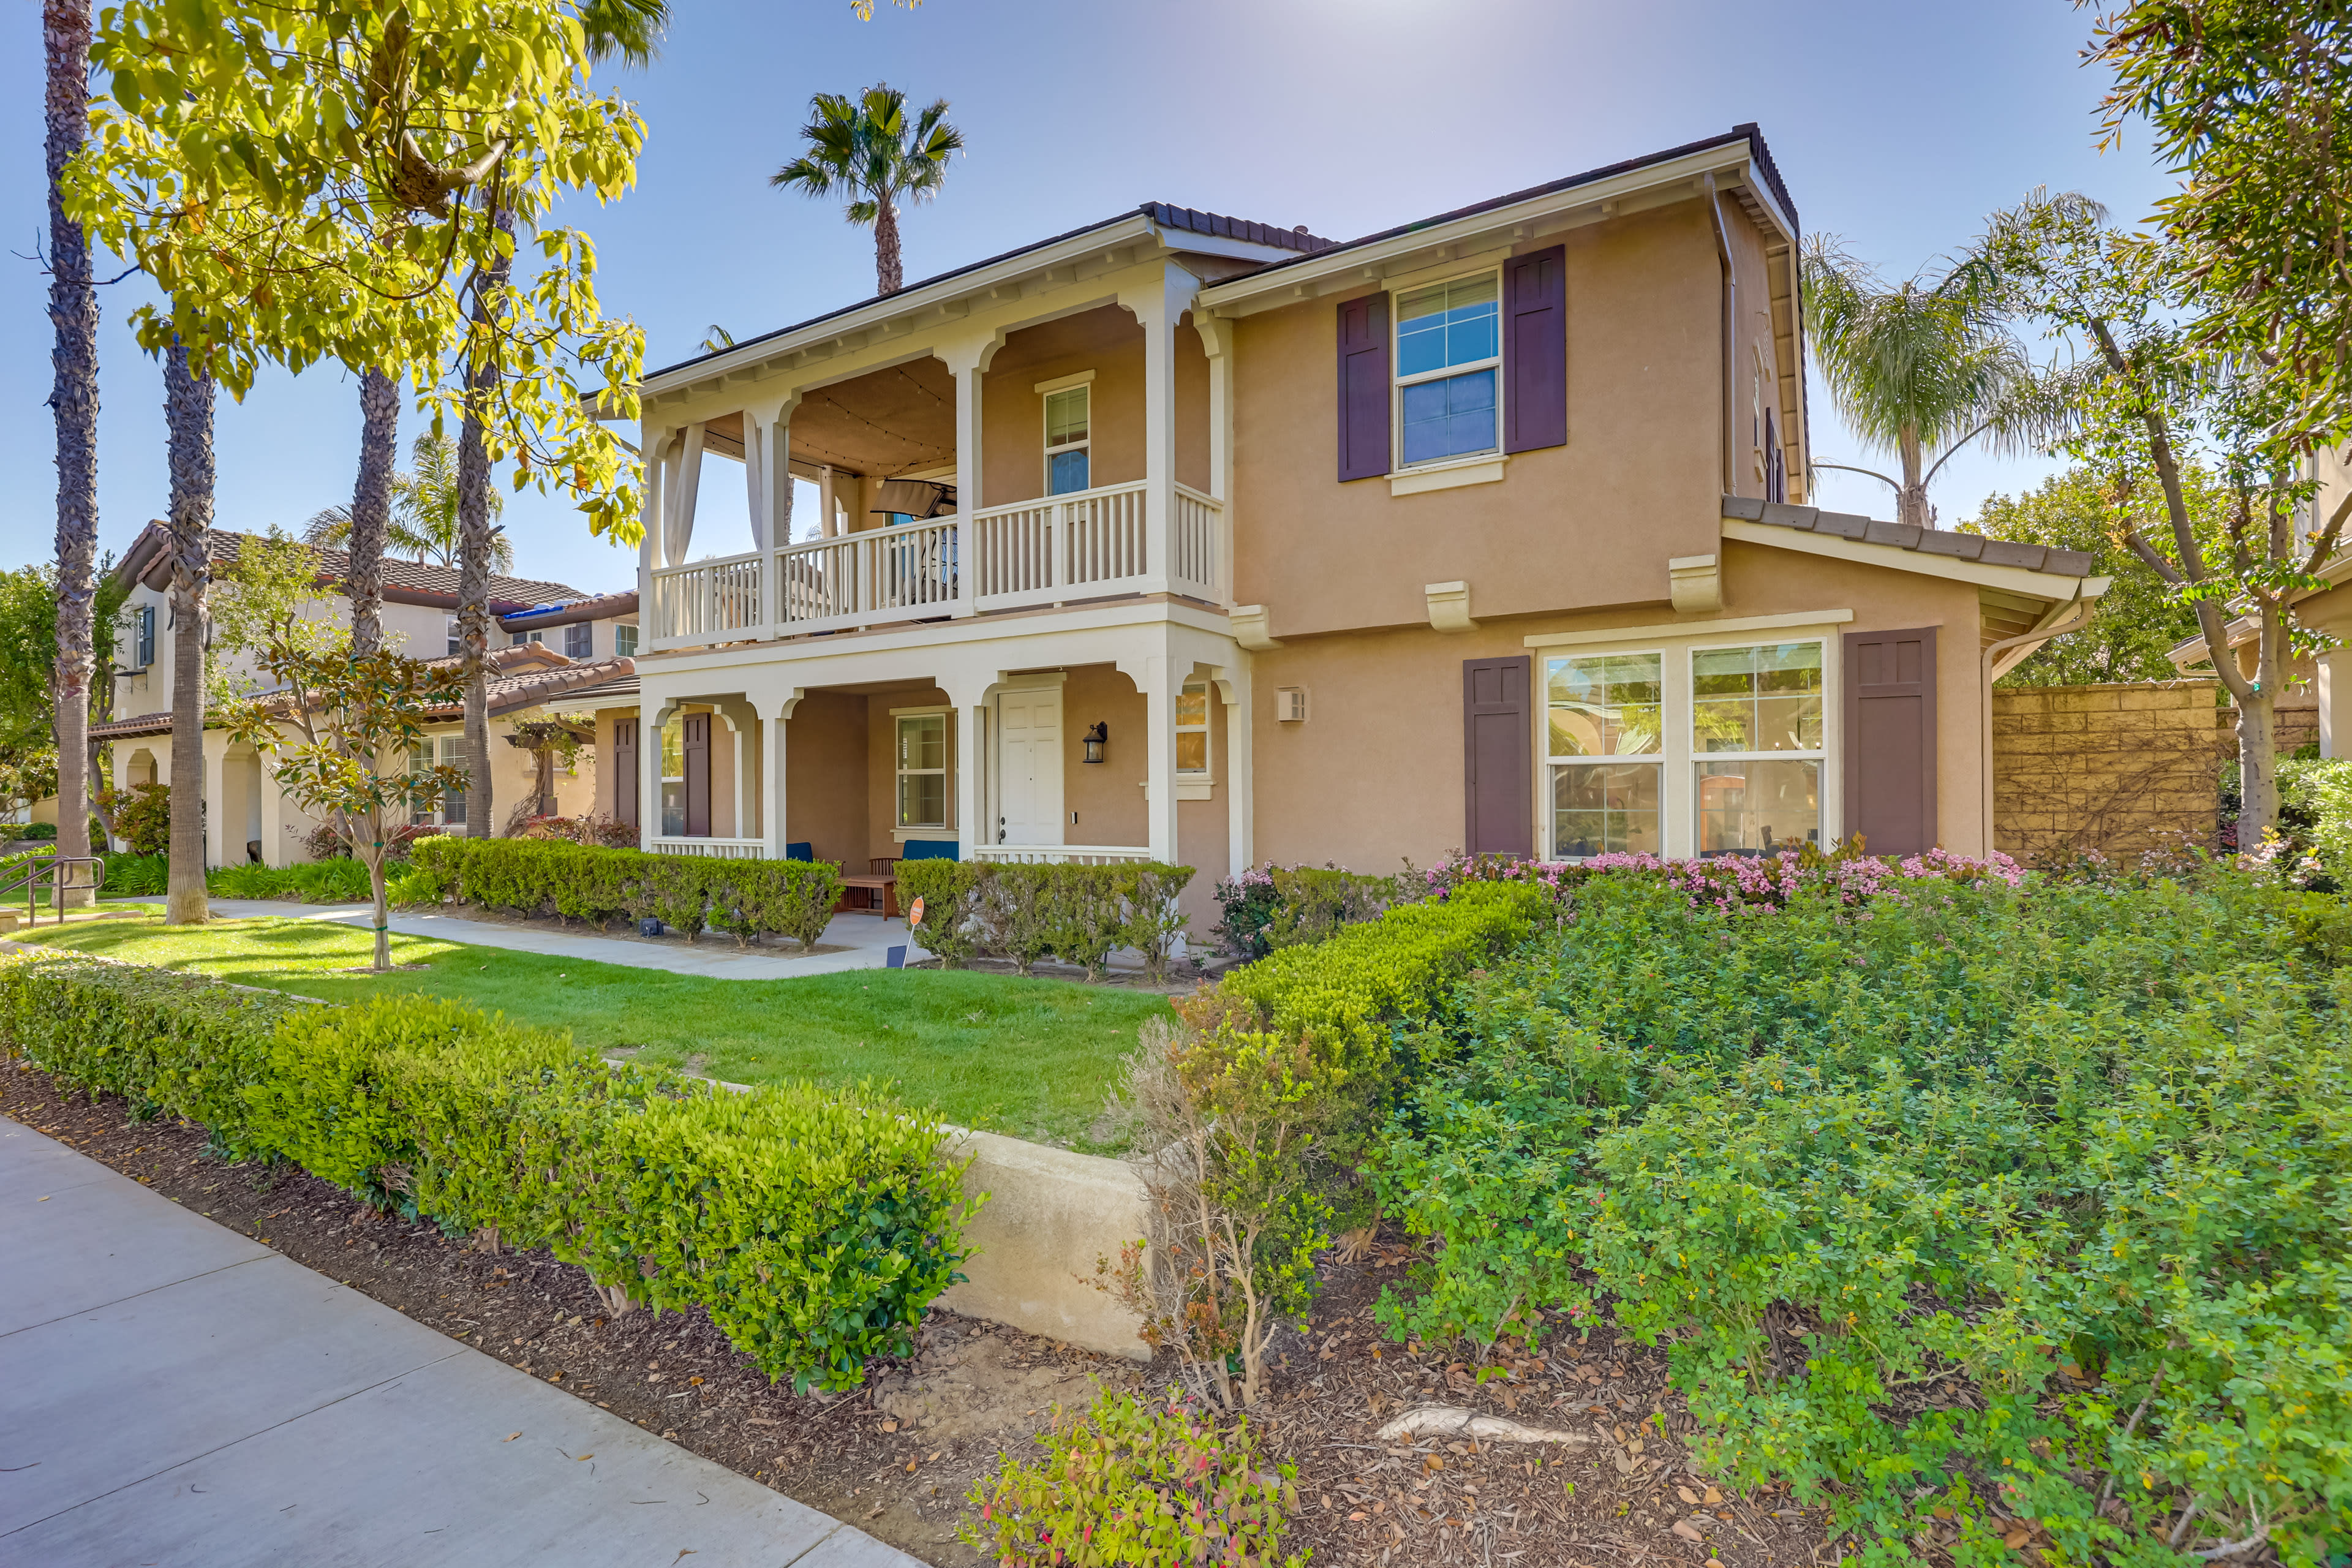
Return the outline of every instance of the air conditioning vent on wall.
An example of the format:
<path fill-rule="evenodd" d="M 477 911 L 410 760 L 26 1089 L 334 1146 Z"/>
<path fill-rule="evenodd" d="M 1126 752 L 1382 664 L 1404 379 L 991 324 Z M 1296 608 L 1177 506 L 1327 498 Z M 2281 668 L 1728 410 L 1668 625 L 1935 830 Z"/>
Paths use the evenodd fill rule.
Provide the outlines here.
<path fill-rule="evenodd" d="M 1304 688 L 1286 687 L 1276 689 L 1276 715 L 1280 722 L 1303 722 L 1307 717 L 1307 694 Z"/>

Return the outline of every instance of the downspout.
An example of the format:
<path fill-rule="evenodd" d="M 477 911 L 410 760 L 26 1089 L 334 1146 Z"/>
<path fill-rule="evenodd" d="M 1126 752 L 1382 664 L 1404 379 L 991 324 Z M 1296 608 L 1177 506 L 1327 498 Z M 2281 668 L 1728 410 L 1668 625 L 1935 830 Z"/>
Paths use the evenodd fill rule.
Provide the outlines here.
<path fill-rule="evenodd" d="M 1718 444 L 1723 495 L 1737 494 L 1735 484 L 1737 466 L 1733 457 L 1735 337 L 1737 317 L 1736 272 L 1715 177 L 1711 173 L 1705 176 L 1705 186 L 1714 221 L 1721 273 L 1719 332 L 1721 346 L 1719 374 L 1721 388 Z"/>
<path fill-rule="evenodd" d="M 1981 716 L 1980 775 L 1980 839 L 1983 856 L 1993 854 L 1993 805 L 1994 795 L 1992 698 L 1993 667 L 2000 654 L 2026 643 L 2045 642 L 2085 626 L 2097 607 L 2098 598 L 2084 598 L 2078 586 L 2075 610 L 2066 620 L 1992 643 L 1983 648 L 1979 687 Z"/>

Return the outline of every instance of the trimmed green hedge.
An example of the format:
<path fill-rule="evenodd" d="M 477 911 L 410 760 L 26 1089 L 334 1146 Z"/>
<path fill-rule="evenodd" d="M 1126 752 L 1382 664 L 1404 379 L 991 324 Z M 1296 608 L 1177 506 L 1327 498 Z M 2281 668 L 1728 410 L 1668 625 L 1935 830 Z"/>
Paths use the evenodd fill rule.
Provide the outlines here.
<path fill-rule="evenodd" d="M 409 870 L 394 891 L 400 902 L 430 903 L 453 896 L 463 901 L 602 924 L 618 915 L 656 919 L 690 938 L 707 928 L 728 931 L 746 945 L 761 935 L 790 936 L 809 950 L 821 939 L 840 892 L 840 868 L 830 863 L 665 855 L 538 838 L 483 838 L 444 834 L 415 841 Z"/>
<path fill-rule="evenodd" d="M 1052 953 L 1085 968 L 1089 979 L 1098 978 L 1112 949 L 1130 946 L 1142 953 L 1152 979 L 1163 979 L 1175 941 L 1187 926 L 1177 901 L 1194 873 L 1192 868 L 1150 862 L 1108 865 L 998 863 L 931 859 L 898 862 L 898 900 L 911 915 L 915 900 L 924 901 L 923 919 L 911 927 L 921 945 L 952 969 L 981 953 L 1008 959 L 1025 975 L 1038 960 Z"/>
<path fill-rule="evenodd" d="M 132 966 L 41 955 L 0 961 L 0 1044 L 65 1080 L 207 1127 L 216 1146 L 238 1157 L 289 1160 L 381 1205 L 435 1221 L 452 1236 L 489 1228 L 512 1246 L 540 1246 L 584 1268 L 598 1288 L 661 1308 L 701 1307 L 771 1378 L 835 1390 L 857 1384 L 872 1357 L 906 1352 L 924 1307 L 962 1276 L 961 1171 L 940 1157 L 950 1132 L 933 1117 L 867 1090 L 830 1094 L 806 1083 L 740 1093 L 655 1069 L 608 1067 L 557 1031 L 534 1029 L 450 1002 L 404 994 L 350 1007 L 315 1005 Z"/>

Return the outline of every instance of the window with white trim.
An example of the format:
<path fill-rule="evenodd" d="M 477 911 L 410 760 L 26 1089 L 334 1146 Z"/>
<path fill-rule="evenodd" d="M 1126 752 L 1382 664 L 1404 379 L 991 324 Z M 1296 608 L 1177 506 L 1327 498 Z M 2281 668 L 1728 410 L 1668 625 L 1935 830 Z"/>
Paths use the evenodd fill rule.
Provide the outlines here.
<path fill-rule="evenodd" d="M 634 658 L 637 650 L 638 626 L 635 622 L 620 622 L 615 624 L 614 630 L 614 656 Z"/>
<path fill-rule="evenodd" d="M 566 658 L 573 659 L 587 659 L 593 656 L 593 622 L 576 622 L 565 627 L 563 651 Z"/>
<path fill-rule="evenodd" d="M 1552 852 L 1559 858 L 1582 858 L 1608 852 L 1663 852 L 1663 653 L 1650 651 L 1563 657 L 1547 660 L 1547 727 L 1553 815 Z"/>
<path fill-rule="evenodd" d="M 1767 855 L 1820 840 L 1822 773 L 1825 754 L 1824 645 L 1820 640 L 1693 649 L 1691 726 L 1697 852 L 1701 855 Z"/>
<path fill-rule="evenodd" d="M 462 789 L 444 793 L 433 791 L 412 801 L 411 821 L 414 826 L 436 825 L 446 827 L 462 827 L 467 822 L 467 795 Z M 418 766 L 446 765 L 467 770 L 469 763 L 465 736 L 461 733 L 427 738 Z"/>
<path fill-rule="evenodd" d="M 682 717 L 672 717 L 660 730 L 660 832 L 663 837 L 683 837 L 687 830 L 687 809 Z"/>
<path fill-rule="evenodd" d="M 511 634 L 509 647 L 517 647 L 544 644 L 544 629 L 535 629 L 528 631 L 516 631 Z"/>
<path fill-rule="evenodd" d="M 1395 370 L 1398 468 L 1407 468 L 1498 451 L 1501 357 L 1499 337 L 1499 274 L 1489 272 L 1402 293 L 1397 297 Z"/>
<path fill-rule="evenodd" d="M 1045 394 L 1045 459 L 1047 494 L 1059 496 L 1090 489 L 1090 385 L 1079 384 Z"/>
<path fill-rule="evenodd" d="M 1175 767 L 1180 777 L 1189 776 L 1196 781 L 1206 778 L 1211 773 L 1209 722 L 1209 693 L 1206 680 L 1187 681 L 1179 690 L 1175 706 Z"/>
<path fill-rule="evenodd" d="M 941 712 L 899 714 L 896 721 L 897 826 L 903 827 L 945 828 L 947 822 L 948 765 L 947 713 Z"/>
<path fill-rule="evenodd" d="M 446 657 L 457 657 L 462 652 L 462 632 L 460 616 L 447 614 L 445 617 L 445 630 L 446 644 Z"/>

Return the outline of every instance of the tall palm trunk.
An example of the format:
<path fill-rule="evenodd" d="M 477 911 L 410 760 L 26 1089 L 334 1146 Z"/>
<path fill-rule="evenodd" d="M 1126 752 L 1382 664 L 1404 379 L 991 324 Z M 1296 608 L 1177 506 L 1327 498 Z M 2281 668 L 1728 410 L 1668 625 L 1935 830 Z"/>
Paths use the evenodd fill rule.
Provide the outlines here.
<path fill-rule="evenodd" d="M 1927 499 L 1922 445 L 1916 426 L 1906 425 L 1902 427 L 1898 447 L 1904 481 L 1897 497 L 1897 522 L 1922 528 L 1932 527 L 1933 514 Z"/>
<path fill-rule="evenodd" d="M 461 668 L 466 682 L 464 723 L 468 774 L 467 831 L 469 837 L 487 837 L 495 834 L 493 789 L 487 704 L 487 655 L 491 626 L 487 599 L 496 534 L 490 517 L 490 467 L 485 434 L 486 415 L 499 375 L 496 347 L 497 298 L 507 286 L 511 260 L 504 247 L 477 287 L 473 310 L 474 333 L 484 353 L 467 365 L 466 410 L 461 426 L 458 458 L 459 603 Z M 500 205 L 493 212 L 493 223 L 503 235 L 512 236 L 512 211 Z"/>
<path fill-rule="evenodd" d="M 362 425 L 359 466 L 351 513 L 347 590 L 352 601 L 352 641 L 354 653 L 374 652 L 382 644 L 383 557 L 390 520 L 400 398 L 398 382 L 380 370 L 364 372 L 360 382 Z"/>
<path fill-rule="evenodd" d="M 875 226 L 878 294 L 886 295 L 898 292 L 903 287 L 900 234 L 894 205 L 886 193 L 877 202 L 877 214 Z"/>
<path fill-rule="evenodd" d="M 99 314 L 83 231 L 64 214 L 61 187 L 63 171 L 85 143 L 88 125 L 87 77 L 91 20 L 88 0 L 44 0 L 45 150 L 49 225 L 49 311 L 54 330 L 52 397 L 57 439 L 58 497 L 56 540 L 58 573 L 57 661 L 52 676 L 53 723 L 58 748 L 58 853 L 66 857 L 89 855 L 89 710 L 94 669 L 97 507 L 95 492 L 96 339 Z M 88 904 L 95 896 L 87 886 L 58 891 L 58 904 Z"/>
<path fill-rule="evenodd" d="M 208 572 L 206 536 L 215 512 L 214 385 L 208 376 L 192 373 L 185 347 L 174 342 L 164 357 L 171 500 L 169 521 L 172 577 L 169 605 L 173 630 L 167 925 L 202 923 L 209 918 L 205 875 L 203 762 L 205 658 L 203 625 L 206 612 Z"/>

